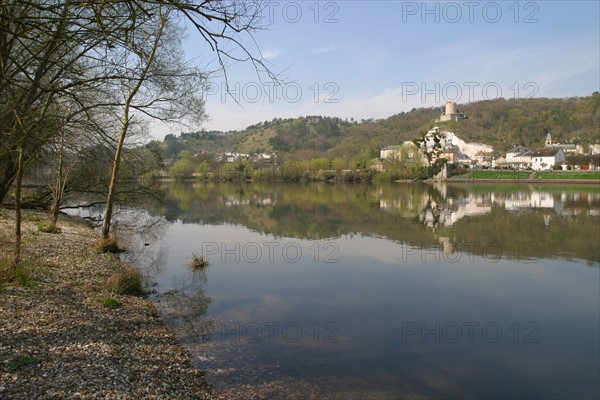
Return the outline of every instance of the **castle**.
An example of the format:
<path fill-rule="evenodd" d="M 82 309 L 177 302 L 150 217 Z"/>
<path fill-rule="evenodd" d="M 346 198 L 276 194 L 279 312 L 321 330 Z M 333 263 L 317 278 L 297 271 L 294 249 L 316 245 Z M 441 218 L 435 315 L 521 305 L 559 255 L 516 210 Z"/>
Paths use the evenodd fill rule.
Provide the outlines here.
<path fill-rule="evenodd" d="M 438 122 L 451 121 L 456 121 L 469 118 L 464 114 L 457 110 L 457 104 L 454 102 L 446 102 L 445 111 L 440 116 Z"/>

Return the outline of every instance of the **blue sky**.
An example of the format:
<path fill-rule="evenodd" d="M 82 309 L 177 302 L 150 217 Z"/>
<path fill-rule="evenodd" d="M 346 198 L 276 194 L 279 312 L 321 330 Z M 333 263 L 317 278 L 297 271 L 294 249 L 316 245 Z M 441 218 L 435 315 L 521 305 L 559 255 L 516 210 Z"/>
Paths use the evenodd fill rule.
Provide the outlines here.
<path fill-rule="evenodd" d="M 586 96 L 600 89 L 600 10 L 598 1 L 459 1 L 455 2 L 347 1 L 274 1 L 266 4 L 262 17 L 270 26 L 253 34 L 265 60 L 274 72 L 283 72 L 286 83 L 281 87 L 271 85 L 270 80 L 262 76 L 267 86 L 259 93 L 260 81 L 250 64 L 232 65 L 229 70 L 230 95 L 224 93 L 223 78 L 215 75 L 206 98 L 210 119 L 203 128 L 209 130 L 238 130 L 261 121 L 309 115 L 323 115 L 357 119 L 382 118 L 417 107 L 440 106 L 451 100 L 462 104 L 483 99 L 505 98 Z M 188 55 L 210 61 L 213 56 L 191 32 L 185 46 Z"/>

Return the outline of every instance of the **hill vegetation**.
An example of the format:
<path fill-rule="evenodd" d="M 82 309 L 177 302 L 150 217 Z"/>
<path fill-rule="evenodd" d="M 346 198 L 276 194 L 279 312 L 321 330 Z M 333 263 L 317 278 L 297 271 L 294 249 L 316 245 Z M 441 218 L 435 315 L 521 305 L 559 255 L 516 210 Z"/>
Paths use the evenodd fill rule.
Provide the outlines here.
<path fill-rule="evenodd" d="M 177 137 L 169 133 L 161 145 L 164 157 L 175 159 L 183 148 L 194 154 L 209 154 L 226 151 L 253 154 L 267 152 L 276 152 L 281 160 L 305 160 L 324 156 L 330 159 L 340 157 L 346 160 L 359 156 L 376 157 L 381 147 L 401 143 L 419 136 L 423 132 L 435 126 L 452 131 L 467 142 L 477 142 L 491 145 L 496 153 L 501 153 L 518 144 L 534 148 L 542 146 L 549 131 L 555 142 L 587 145 L 600 142 L 600 93 L 594 92 L 591 96 L 570 98 L 502 99 L 477 102 L 461 105 L 457 108 L 469 118 L 461 121 L 435 122 L 441 112 L 441 108 L 421 108 L 397 114 L 385 119 L 356 121 L 322 116 L 306 116 L 293 119 L 276 118 L 271 121 L 261 122 L 236 132 L 201 132 L 185 133 Z"/>

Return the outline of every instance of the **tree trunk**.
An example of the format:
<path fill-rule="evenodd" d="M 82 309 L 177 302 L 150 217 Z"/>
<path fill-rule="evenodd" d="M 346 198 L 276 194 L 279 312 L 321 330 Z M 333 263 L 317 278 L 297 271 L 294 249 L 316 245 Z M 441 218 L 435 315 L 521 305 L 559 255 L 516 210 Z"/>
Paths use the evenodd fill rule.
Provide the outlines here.
<path fill-rule="evenodd" d="M 117 146 L 113 163 L 107 198 L 106 201 L 106 208 L 101 231 L 102 239 L 108 239 L 110 232 L 111 220 L 113 211 L 114 195 L 116 190 L 116 186 L 119 167 L 123 144 L 128 130 L 129 120 L 128 112 L 129 108 L 127 103 L 124 114 L 123 127 L 121 131 L 119 141 Z"/>
<path fill-rule="evenodd" d="M 15 188 L 15 242 L 13 264 L 13 268 L 16 268 L 16 266 L 19 262 L 21 258 L 21 243 L 22 239 L 21 224 L 22 217 L 21 212 L 21 191 L 23 171 L 23 148 L 19 149 L 18 164 L 17 162 L 18 168 L 16 177 Z"/>
<path fill-rule="evenodd" d="M 106 203 L 105 213 L 101 231 L 102 239 L 106 239 L 109 237 L 113 208 L 114 198 L 121 155 L 125 139 L 127 135 L 130 122 L 130 108 L 136 95 L 146 80 L 148 73 L 153 62 L 166 21 L 166 17 L 162 17 L 158 29 L 159 29 L 146 60 L 138 80 L 129 93 L 124 106 L 122 126 L 119 139 L 114 158 Z"/>
<path fill-rule="evenodd" d="M 15 117 L 10 124 L 16 132 L 25 132 L 22 125 L 24 116 L 26 112 L 31 110 L 42 91 L 42 85 L 41 83 L 44 79 L 44 75 L 48 73 L 52 57 L 60 45 L 63 34 L 67 28 L 67 17 L 72 1 L 68 0 L 63 5 L 61 16 L 56 29 L 42 54 L 41 61 L 35 70 L 31 84 L 22 102 L 15 107 Z M 18 180 L 18 174 L 22 174 L 23 165 L 26 160 L 23 156 L 23 147 L 27 145 L 24 140 L 27 135 L 20 139 L 19 161 L 17 166 L 12 160 L 7 163 L 7 167 L 3 172 L 0 178 L 0 204 L 2 203 L 16 176 Z M 47 96 L 40 118 L 42 120 L 54 95 L 54 91 L 50 91 Z M 31 146 L 27 148 L 31 151 Z"/>
<path fill-rule="evenodd" d="M 62 197 L 64 192 L 65 183 L 63 178 L 64 150 L 64 131 L 61 134 L 61 141 L 59 153 L 59 161 L 56 182 L 53 195 L 53 201 L 51 209 L 51 220 L 50 225 L 48 229 L 51 233 L 55 231 L 59 212 L 59 208 L 62 201 Z"/>
<path fill-rule="evenodd" d="M 17 174 L 18 170 L 18 166 L 12 161 L 10 161 L 6 168 L 2 173 L 2 176 L 0 176 L 0 204 L 2 204 Z"/>

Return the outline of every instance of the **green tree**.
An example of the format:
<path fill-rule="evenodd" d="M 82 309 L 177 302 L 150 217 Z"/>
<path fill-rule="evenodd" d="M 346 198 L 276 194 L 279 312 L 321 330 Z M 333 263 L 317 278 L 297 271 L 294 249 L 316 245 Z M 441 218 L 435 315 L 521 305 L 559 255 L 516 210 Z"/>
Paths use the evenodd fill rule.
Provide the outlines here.
<path fill-rule="evenodd" d="M 336 173 L 340 174 L 342 170 L 345 170 L 347 166 L 345 160 L 340 157 L 335 157 L 332 161 L 331 163 L 333 168 L 336 172 Z"/>
<path fill-rule="evenodd" d="M 419 138 L 416 138 L 412 141 L 415 145 L 424 155 L 428 162 L 428 165 L 431 166 L 432 161 L 435 159 L 441 154 L 442 150 L 441 142 L 442 138 L 442 134 L 436 129 L 434 133 L 423 132 Z"/>
<path fill-rule="evenodd" d="M 186 178 L 191 177 L 195 170 L 195 166 L 189 158 L 182 158 L 174 163 L 169 170 L 169 176 L 173 178 Z"/>

